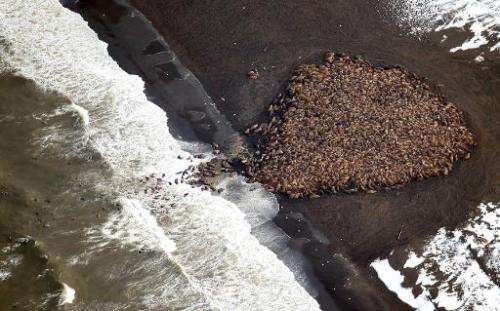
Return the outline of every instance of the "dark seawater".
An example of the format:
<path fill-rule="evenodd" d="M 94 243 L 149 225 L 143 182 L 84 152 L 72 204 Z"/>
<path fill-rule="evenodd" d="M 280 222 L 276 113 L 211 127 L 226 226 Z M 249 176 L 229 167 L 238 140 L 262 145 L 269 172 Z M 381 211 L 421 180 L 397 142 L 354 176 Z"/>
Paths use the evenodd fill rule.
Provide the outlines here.
<path fill-rule="evenodd" d="M 97 162 L 87 165 L 85 160 L 68 157 L 63 162 L 52 155 L 67 152 L 62 148 L 53 148 L 49 143 L 44 151 L 40 150 L 35 142 L 39 136 L 55 128 L 73 128 L 76 120 L 72 113 L 62 113 L 54 118 L 49 117 L 56 109 L 69 104 L 69 100 L 60 94 L 43 90 L 27 79 L 9 74 L 2 74 L 0 78 L 0 132 L 2 136 L 0 143 L 1 156 L 0 161 L 0 186 L 2 194 L 0 200 L 0 271 L 8 273 L 8 277 L 0 285 L 0 310 L 57 310 L 59 305 L 64 288 L 61 282 L 61 277 L 73 283 L 82 282 L 62 265 L 65 259 L 83 250 L 85 242 L 83 240 L 85 229 L 101 223 L 98 214 L 113 206 L 101 198 L 91 187 L 78 179 L 82 172 L 92 173 L 92 171 L 102 169 Z M 104 280 L 94 280 L 91 291 L 99 289 Z M 67 135 L 66 142 L 71 145 L 71 136 Z M 101 288 L 111 291 L 112 287 L 108 285 Z M 82 292 L 87 285 L 82 284 Z"/>
<path fill-rule="evenodd" d="M 58 294 L 62 288 L 57 279 L 55 269 L 48 261 L 44 253 L 26 232 L 34 233 L 45 230 L 50 216 L 48 212 L 47 196 L 40 195 L 36 190 L 44 191 L 43 186 L 48 181 L 57 179 L 57 176 L 51 176 L 38 166 L 35 159 L 31 156 L 29 142 L 25 140 L 27 134 L 33 131 L 36 126 L 25 122 L 19 127 L 19 119 L 13 116 L 14 111 L 21 115 L 30 111 L 31 107 L 43 101 L 50 103 L 57 100 L 58 96 L 42 96 L 32 84 L 23 79 L 10 76 L 0 76 L 0 132 L 2 136 L 0 143 L 1 156 L 0 171 L 0 275 L 3 271 L 3 280 L 0 284 L 0 310 L 53 310 L 58 302 Z"/>

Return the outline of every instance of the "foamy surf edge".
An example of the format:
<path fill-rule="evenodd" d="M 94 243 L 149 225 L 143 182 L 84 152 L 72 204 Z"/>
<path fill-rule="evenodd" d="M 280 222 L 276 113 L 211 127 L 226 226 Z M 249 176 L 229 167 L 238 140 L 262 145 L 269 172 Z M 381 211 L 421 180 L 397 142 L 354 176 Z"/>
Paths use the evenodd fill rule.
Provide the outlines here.
<path fill-rule="evenodd" d="M 136 193 L 138 177 L 154 175 L 174 178 L 176 172 L 192 164 L 186 160 L 189 156 L 169 134 L 166 115 L 162 110 L 147 100 L 143 92 L 144 85 L 140 77 L 128 75 L 110 58 L 105 45 L 78 15 L 66 10 L 55 0 L 16 1 L 8 0 L 0 3 L 0 33 L 2 45 L 0 52 L 4 70 L 13 70 L 18 75 L 33 81 L 41 89 L 58 93 L 69 100 L 50 115 L 43 116 L 48 124 L 33 141 L 43 156 L 59 159 L 76 158 L 87 162 L 90 158 L 88 152 L 99 155 L 98 159 L 106 165 L 109 179 L 99 180 L 99 176 L 92 176 L 97 191 L 113 195 L 122 208 L 111 215 L 103 226 L 89 229 L 89 240 L 97 245 L 88 256 L 93 256 L 105 247 L 114 247 L 108 241 L 114 241 L 128 249 L 140 248 L 160 252 L 168 261 L 176 264 L 188 290 L 181 288 L 169 288 L 170 284 L 150 284 L 160 288 L 144 295 L 142 300 L 151 307 L 167 307 L 173 291 L 179 296 L 176 303 L 182 303 L 185 294 L 186 309 L 198 304 L 199 309 L 248 310 L 319 310 L 318 304 L 296 281 L 290 270 L 270 251 L 261 245 L 251 234 L 251 227 L 236 204 L 184 184 L 161 188 L 155 194 L 168 198 L 173 205 L 166 209 L 161 200 L 157 200 L 149 193 Z M 67 128 L 54 116 L 69 113 L 78 126 Z M 82 178 L 91 178 L 82 173 Z"/>
<path fill-rule="evenodd" d="M 68 285 L 66 283 L 62 283 L 63 288 L 60 295 L 59 300 L 59 306 L 60 306 L 68 304 L 72 304 L 74 302 L 76 295 L 76 291 Z"/>

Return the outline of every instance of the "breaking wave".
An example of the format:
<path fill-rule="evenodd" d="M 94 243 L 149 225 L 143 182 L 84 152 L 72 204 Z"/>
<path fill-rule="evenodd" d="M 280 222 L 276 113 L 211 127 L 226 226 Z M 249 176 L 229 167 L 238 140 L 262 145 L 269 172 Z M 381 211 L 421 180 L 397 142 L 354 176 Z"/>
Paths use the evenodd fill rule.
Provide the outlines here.
<path fill-rule="evenodd" d="M 5 0 L 0 2 L 0 79 L 24 80 L 22 88 L 33 89 L 34 103 L 5 106 L 13 133 L 24 133 L 23 141 L 30 142 L 25 159 L 32 159 L 57 181 L 43 186 L 52 194 L 51 204 L 57 207 L 57 216 L 45 235 L 35 236 L 46 253 L 59 265 L 61 282 L 64 286 L 60 302 L 75 309 L 127 310 L 168 308 L 184 310 L 318 310 L 318 304 L 297 281 L 292 272 L 251 234 L 252 227 L 270 222 L 277 211 L 276 202 L 255 191 L 262 208 L 239 202 L 238 198 L 223 198 L 182 183 L 173 183 L 177 173 L 198 162 L 168 132 L 167 117 L 161 109 L 146 99 L 143 80 L 124 72 L 108 55 L 107 47 L 87 25 L 80 16 L 65 9 L 55 0 Z M 121 300 L 109 300 L 105 296 L 115 292 Z M 0 276 L 7 279 L 8 273 L 2 270 Z M 252 200 L 251 194 L 247 193 L 244 201 Z M 81 278 L 94 284 L 83 284 Z M 91 287 L 103 287 L 103 292 Z"/>

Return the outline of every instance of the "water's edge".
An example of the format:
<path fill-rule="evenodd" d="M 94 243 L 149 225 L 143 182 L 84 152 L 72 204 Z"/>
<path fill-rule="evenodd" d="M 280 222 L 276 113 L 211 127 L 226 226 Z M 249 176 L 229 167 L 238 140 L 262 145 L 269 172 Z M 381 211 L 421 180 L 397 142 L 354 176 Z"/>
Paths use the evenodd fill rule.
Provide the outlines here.
<path fill-rule="evenodd" d="M 33 242 L 56 271 L 53 275 L 60 285 L 49 296 L 61 297 L 57 303 L 72 309 L 139 310 L 162 308 L 202 309 L 206 310 L 229 309 L 295 308 L 305 310 L 317 310 L 317 304 L 297 281 L 309 282 L 294 276 L 278 258 L 251 235 L 252 227 L 275 235 L 268 242 L 280 248 L 283 256 L 298 258 L 286 249 L 286 236 L 270 226 L 277 211 L 275 200 L 255 184 L 250 189 L 237 189 L 244 184 L 236 179 L 231 181 L 236 190 L 227 189 L 226 199 L 177 182 L 179 171 L 197 163 L 190 152 L 202 152 L 210 158 L 210 149 L 205 145 L 189 140 L 189 127 L 181 127 L 177 135 L 183 142 L 174 139 L 167 130 L 167 119 L 164 112 L 147 100 L 143 92 L 144 84 L 140 78 L 126 73 L 110 58 L 106 46 L 87 26 L 81 17 L 61 7 L 58 1 L 42 1 L 28 2 L 8 1 L 0 4 L 0 71 L 2 97 L 1 142 L 2 188 L 12 189 L 12 196 L 20 195 L 27 206 L 23 211 L 28 221 L 16 230 L 32 236 L 25 244 Z M 156 73 L 175 85 L 194 100 L 177 98 L 187 103 L 201 102 L 211 137 L 217 142 L 224 128 L 223 119 L 214 120 L 208 99 L 196 79 L 168 59 Z M 6 272 L 1 278 L 17 280 Z M 29 302 L 35 306 L 46 307 L 41 302 Z M 158 46 L 153 44 L 146 52 L 155 50 Z M 13 248 L 9 246 L 5 251 L 9 255 Z M 39 215 L 40 223 L 31 221 Z M 178 75 L 170 80 L 169 73 Z M 8 306 L 12 300 L 2 300 Z M 39 22 L 50 19 L 51 23 Z"/>
<path fill-rule="evenodd" d="M 177 72 L 189 72 L 179 62 L 162 37 L 144 16 L 125 1 L 111 1 L 105 4 L 94 1 L 87 1 L 83 4 L 70 6 L 72 10 L 82 15 L 103 41 L 108 42 L 110 55 L 129 73 L 141 76 L 146 84 L 146 93 L 151 100 L 169 114 L 171 132 L 179 133 L 182 138 L 187 138 L 182 132 L 182 128 L 193 128 L 195 136 L 191 139 L 222 145 L 224 151 L 230 151 L 239 134 L 232 129 L 224 116 L 217 111 L 213 102 L 203 89 L 203 87 L 192 73 L 185 75 L 196 82 L 181 81 Z M 303 231 L 312 233 L 306 238 L 291 239 L 285 247 L 290 250 L 284 252 L 283 246 L 273 245 L 268 225 L 262 228 L 256 228 L 253 232 L 261 242 L 275 252 L 293 271 L 304 270 L 308 279 L 307 284 L 312 284 L 315 295 L 323 310 L 338 310 L 331 293 L 342 305 L 357 301 L 358 307 L 365 308 L 388 309 L 388 304 L 402 309 L 407 308 L 382 287 L 376 288 L 362 274 L 358 267 L 346 257 L 339 254 L 334 254 L 322 244 L 327 242 L 322 234 L 312 228 L 300 214 L 292 212 L 288 215 L 281 214 L 275 222 L 286 232 L 305 226 L 310 227 Z M 296 267 L 297 260 L 290 260 L 289 255 L 294 253 L 295 258 L 301 256 L 294 248 L 299 249 L 310 259 L 306 262 L 301 260 L 303 268 Z M 168 53 L 175 63 L 174 67 L 162 64 L 162 53 Z M 211 127 L 206 124 L 223 124 L 217 128 L 215 135 L 203 130 Z M 184 98 L 183 92 L 204 94 L 198 101 L 195 97 Z M 203 113 L 207 118 L 191 120 L 194 111 Z M 143 51 L 159 43 L 154 55 L 149 55 Z M 193 92 L 182 83 L 189 84 L 199 90 Z M 352 278 L 352 282 L 345 281 Z M 129 32 L 133 29 L 134 33 Z"/>

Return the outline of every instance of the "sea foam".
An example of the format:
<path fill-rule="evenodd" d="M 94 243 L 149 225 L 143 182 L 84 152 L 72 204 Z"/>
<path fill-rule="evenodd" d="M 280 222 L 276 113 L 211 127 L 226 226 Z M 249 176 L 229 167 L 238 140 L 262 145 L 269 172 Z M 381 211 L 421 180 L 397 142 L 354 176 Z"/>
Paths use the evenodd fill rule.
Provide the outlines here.
<path fill-rule="evenodd" d="M 184 184 L 163 185 L 155 194 L 135 191 L 140 186 L 137 180 L 144 176 L 164 176 L 164 180 L 174 180 L 177 172 L 197 163 L 186 160 L 190 156 L 168 132 L 166 115 L 161 109 L 146 99 L 143 82 L 139 77 L 127 74 L 108 56 L 107 47 L 87 25 L 80 16 L 64 8 L 55 0 L 5 0 L 0 3 L 0 58 L 4 72 L 12 72 L 34 82 L 38 88 L 47 92 L 55 92 L 68 100 L 59 102 L 51 113 L 33 117 L 43 118 L 44 125 L 30 141 L 39 151 L 40 161 L 47 157 L 53 160 L 79 159 L 87 166 L 97 163 L 91 174 L 82 170 L 78 177 L 82 184 L 91 184 L 94 190 L 121 207 L 108 214 L 104 223 L 86 229 L 87 248 L 80 254 L 68 259 L 63 271 L 71 271 L 76 264 L 89 265 L 99 260 L 99 256 L 107 250 L 122 248 L 134 255 L 138 249 L 153 255 L 145 257 L 143 264 L 128 260 L 129 275 L 141 270 L 143 278 L 123 285 L 127 293 L 129 307 L 136 301 L 142 301 L 142 308 L 171 308 L 188 310 L 319 310 L 318 304 L 296 280 L 292 272 L 268 249 L 260 244 L 251 233 L 252 226 L 237 205 L 223 198 Z M 120 303 L 113 307 L 99 304 L 100 297 L 89 297 L 74 284 L 76 291 L 81 293 L 72 305 L 78 309 L 94 308 L 110 310 L 124 307 Z M 277 211 L 275 203 L 271 202 L 275 213 L 269 213 L 269 205 L 264 208 L 261 216 L 249 215 L 250 219 L 270 220 Z M 62 116 L 74 120 L 69 125 Z M 70 190 L 60 189 L 60 197 Z M 83 203 L 75 202 L 71 208 L 76 208 Z M 65 274 L 61 273 L 61 282 L 65 282 Z M 255 206 L 251 213 L 259 213 Z"/>

